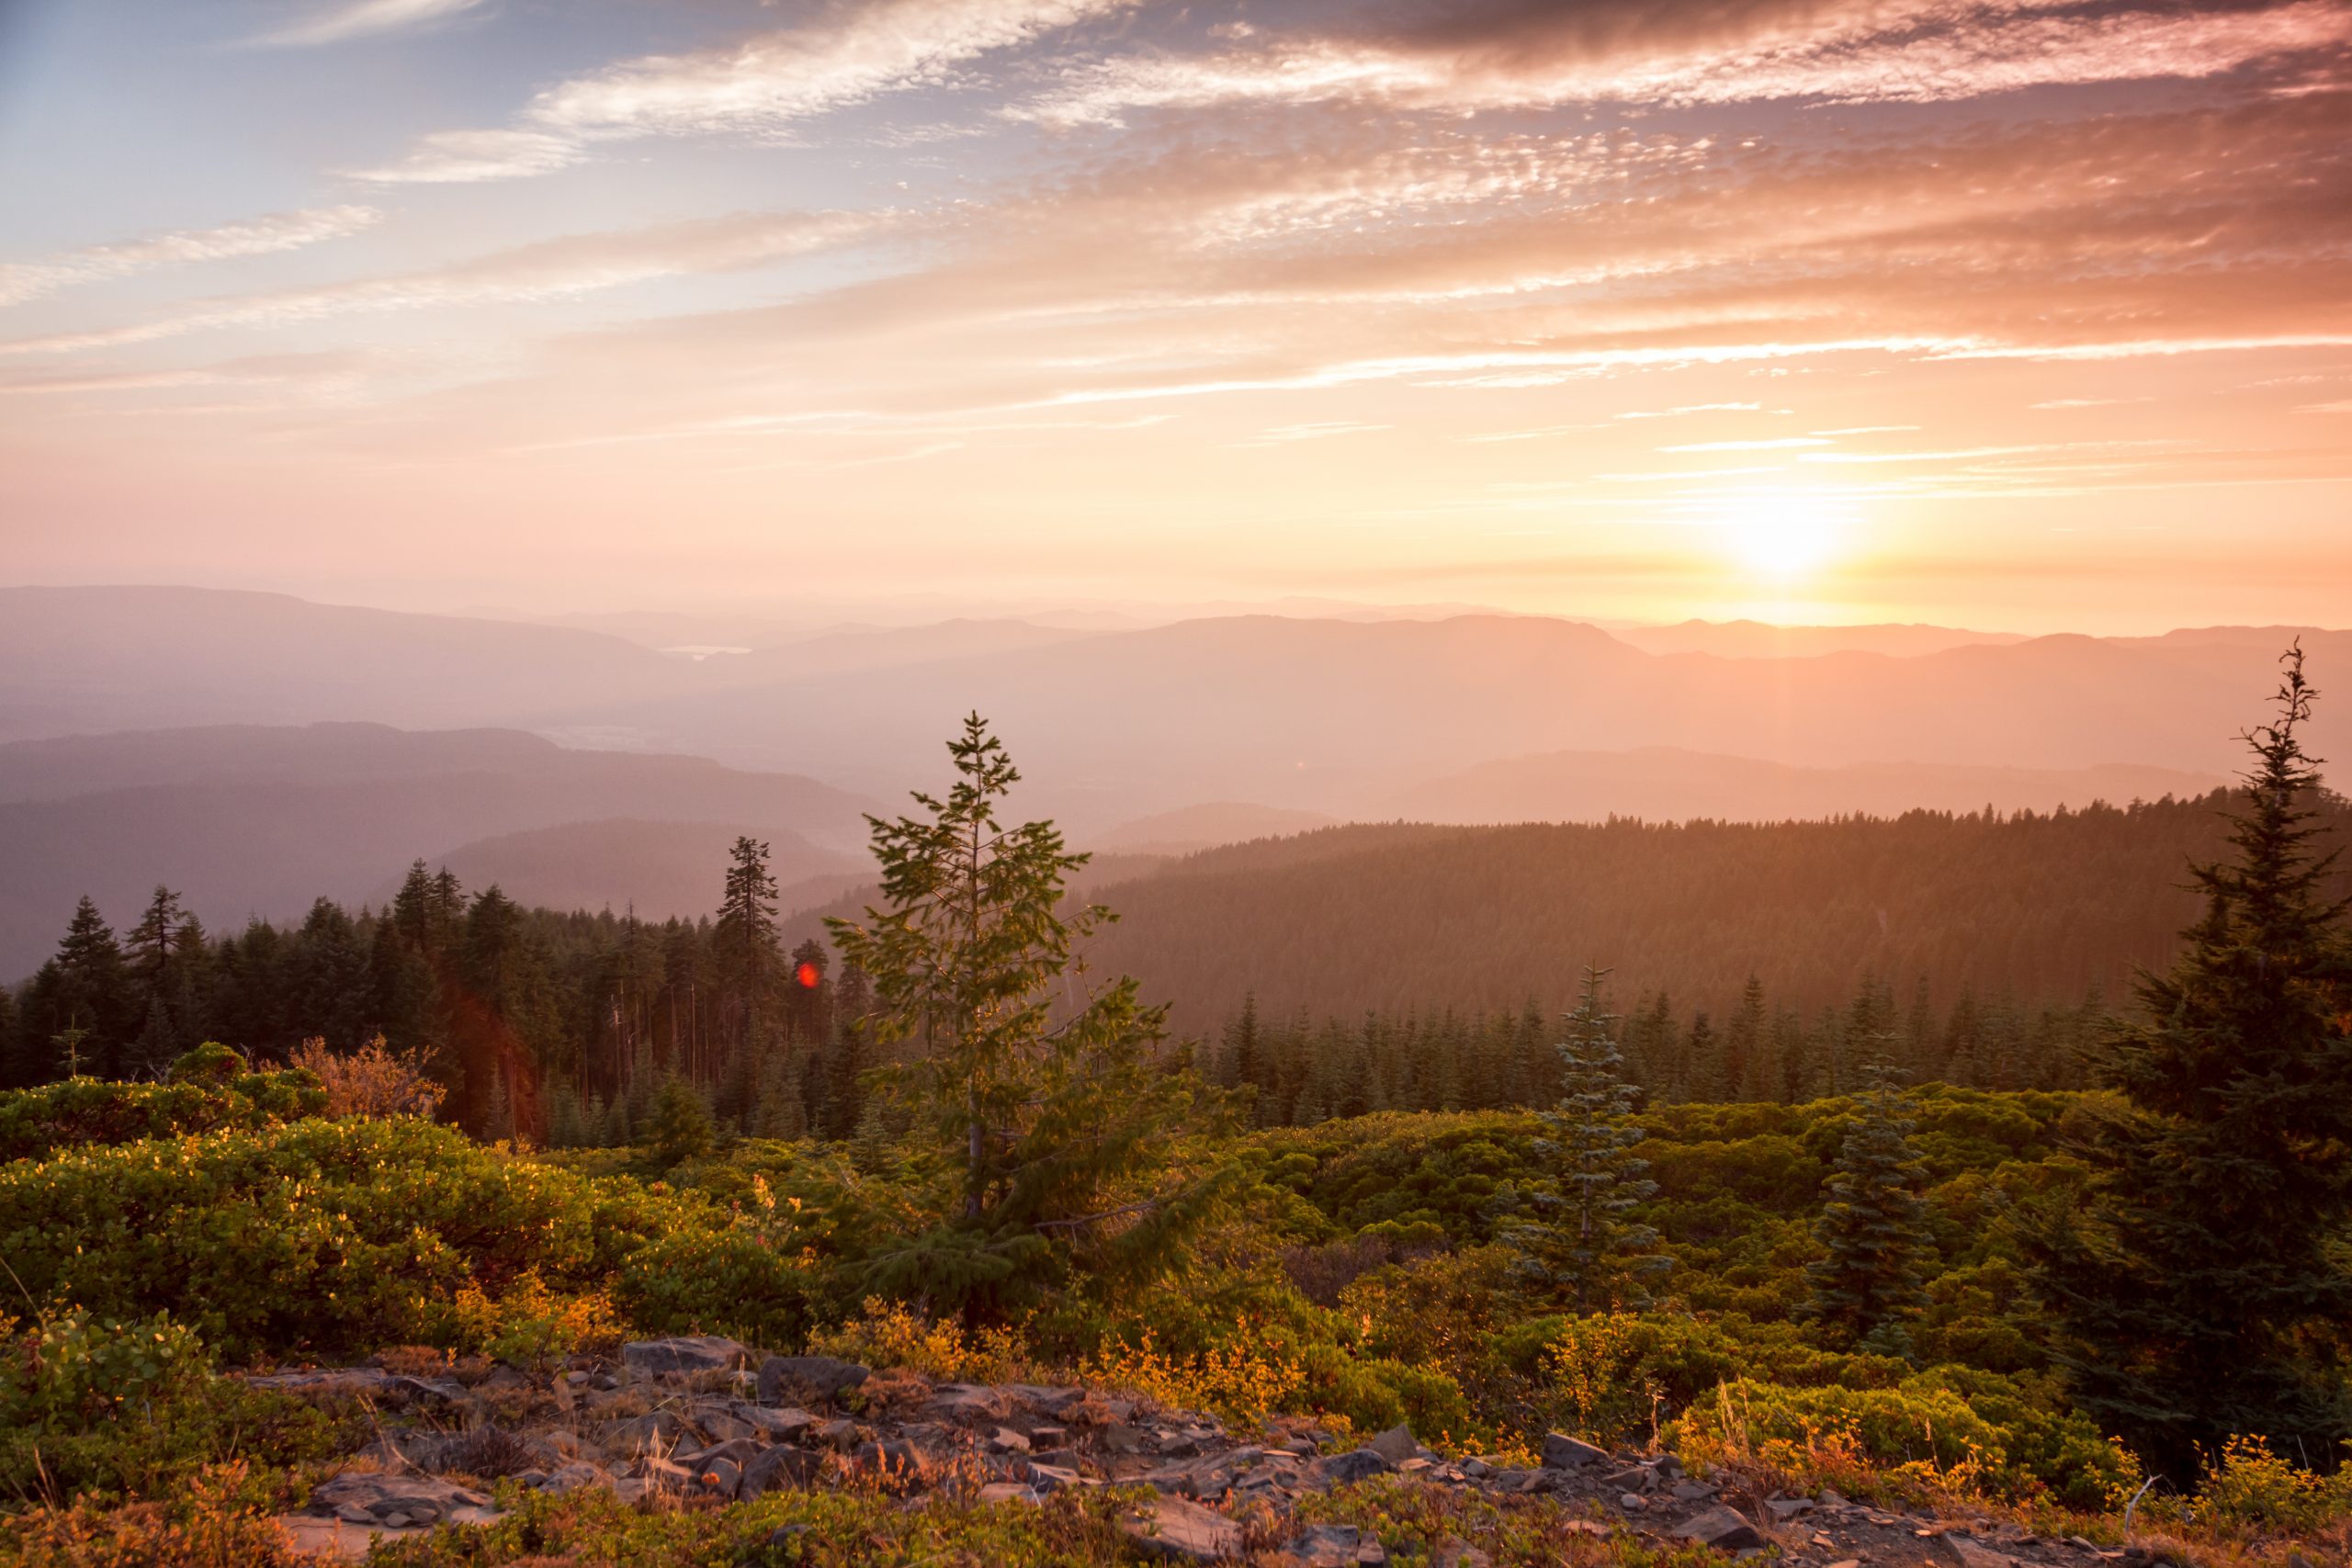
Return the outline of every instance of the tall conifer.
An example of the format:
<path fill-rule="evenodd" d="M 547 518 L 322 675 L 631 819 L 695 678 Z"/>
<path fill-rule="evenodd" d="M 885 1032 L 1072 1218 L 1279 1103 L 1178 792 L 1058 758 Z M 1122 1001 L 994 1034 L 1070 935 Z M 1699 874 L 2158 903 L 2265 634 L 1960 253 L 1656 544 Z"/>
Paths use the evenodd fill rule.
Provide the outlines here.
<path fill-rule="evenodd" d="M 2233 858 L 2193 868 L 2207 908 L 2169 973 L 2142 979 L 2141 1018 L 2112 1035 L 2098 1075 L 2117 1099 L 2101 1107 L 2079 1151 L 2093 1171 L 2086 1203 L 2030 1227 L 2039 1288 L 2059 1324 L 2057 1349 L 2079 1405 L 2132 1442 L 2154 1466 L 2182 1482 L 2233 1434 L 2260 1434 L 2289 1456 L 2329 1457 L 2351 1425 L 2343 1365 L 2352 1292 L 2342 1241 L 2352 1217 L 2352 940 L 2346 904 L 2324 892 L 2338 852 L 2322 847 L 2313 812 L 2321 780 L 2299 737 L 2314 702 L 2299 644 L 2286 654 L 2275 719 L 2245 736 L 2255 758 L 2230 836 Z"/>

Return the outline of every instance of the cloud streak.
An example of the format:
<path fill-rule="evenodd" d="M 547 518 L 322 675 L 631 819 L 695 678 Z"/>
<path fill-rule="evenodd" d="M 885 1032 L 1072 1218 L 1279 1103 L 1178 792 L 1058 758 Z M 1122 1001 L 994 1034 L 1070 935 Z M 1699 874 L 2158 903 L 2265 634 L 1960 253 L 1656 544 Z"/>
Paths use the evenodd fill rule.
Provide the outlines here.
<path fill-rule="evenodd" d="M 400 161 L 359 175 L 373 180 L 469 182 L 544 173 L 583 159 L 597 143 L 655 136 L 775 136 L 811 118 L 909 88 L 946 85 L 965 63 L 1129 7 L 1134 0 L 868 0 L 836 6 L 805 27 L 768 31 L 727 48 L 635 59 L 558 84 L 535 96 L 512 129 L 440 132 L 426 138 Z"/>
<path fill-rule="evenodd" d="M 371 207 L 350 205 L 266 216 L 206 230 L 181 231 L 87 247 L 34 262 L 0 265 L 0 307 L 17 305 L 79 286 L 128 277 L 164 268 L 287 252 L 356 233 L 379 222 L 383 214 Z"/>
<path fill-rule="evenodd" d="M 257 37 L 253 42 L 270 47 L 314 47 L 434 26 L 483 6 L 487 0 L 349 0 L 345 4 L 324 7 L 301 19 Z"/>

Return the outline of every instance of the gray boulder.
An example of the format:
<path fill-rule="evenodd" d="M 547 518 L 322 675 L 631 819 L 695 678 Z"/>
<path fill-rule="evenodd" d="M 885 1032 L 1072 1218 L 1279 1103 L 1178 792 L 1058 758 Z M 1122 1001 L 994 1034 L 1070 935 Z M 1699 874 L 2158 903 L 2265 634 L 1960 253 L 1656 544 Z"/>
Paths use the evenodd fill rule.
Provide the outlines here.
<path fill-rule="evenodd" d="M 1243 1542 L 1242 1532 L 1229 1518 L 1207 1507 L 1175 1497 L 1164 1496 L 1146 1503 L 1122 1516 L 1118 1527 L 1130 1540 L 1149 1555 L 1176 1562 L 1210 1562 L 1239 1556 Z"/>
<path fill-rule="evenodd" d="M 1763 1537 L 1741 1516 L 1730 1508 L 1720 1506 L 1704 1511 L 1677 1527 L 1674 1532 L 1677 1536 L 1725 1551 L 1735 1551 L 1764 1545 Z"/>
<path fill-rule="evenodd" d="M 747 1501 L 771 1491 L 808 1488 L 816 1482 L 822 1470 L 822 1456 L 805 1450 L 779 1446 L 762 1450 L 744 1463 L 737 1495 Z"/>
<path fill-rule="evenodd" d="M 1370 1450 L 1379 1454 L 1392 1464 L 1399 1464 L 1419 1455 L 1421 1448 L 1408 1425 L 1401 1423 L 1368 1440 L 1363 1446 Z"/>
<path fill-rule="evenodd" d="M 769 1357 L 759 1368 L 757 1390 L 760 1404 L 777 1405 L 786 1392 L 806 1389 L 824 1401 L 833 1401 L 849 1389 L 863 1384 L 872 1374 L 864 1365 L 824 1356 Z"/>
<path fill-rule="evenodd" d="M 1610 1457 L 1606 1450 L 1568 1435 L 1554 1432 L 1544 1438 L 1543 1447 L 1543 1462 L 1545 1468 L 1561 1470 L 1580 1468 L 1607 1461 Z"/>
<path fill-rule="evenodd" d="M 622 1362 L 632 1374 L 648 1375 L 732 1371 L 748 1365 L 750 1350 L 735 1340 L 715 1336 L 689 1336 L 626 1343 L 622 1348 Z"/>
<path fill-rule="evenodd" d="M 1390 1461 L 1376 1450 L 1365 1448 L 1317 1458 L 1308 1466 L 1310 1475 L 1317 1483 L 1326 1487 L 1351 1484 L 1393 1469 Z"/>

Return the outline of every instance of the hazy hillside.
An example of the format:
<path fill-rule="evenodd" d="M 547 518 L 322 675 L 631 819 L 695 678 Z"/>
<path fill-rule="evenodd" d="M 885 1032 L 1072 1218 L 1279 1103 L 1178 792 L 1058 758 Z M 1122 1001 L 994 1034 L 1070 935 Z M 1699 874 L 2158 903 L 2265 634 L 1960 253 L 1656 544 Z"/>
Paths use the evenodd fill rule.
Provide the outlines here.
<path fill-rule="evenodd" d="M 2073 771 L 2122 763 L 2216 776 L 2238 765 L 2237 730 L 2271 684 L 2288 628 L 2217 628 L 2131 640 L 2067 637 L 1973 643 L 1905 656 L 1851 650 L 1784 658 L 1648 652 L 1592 626 L 1522 615 L 1369 621 L 1240 616 L 1088 635 L 994 621 L 869 633 L 694 662 L 582 630 L 319 607 L 273 596 L 158 590 L 14 591 L 0 593 L 0 733 L 104 729 L 187 719 L 366 718 L 431 727 L 494 724 L 618 748 L 711 757 L 737 767 L 797 773 L 885 800 L 942 778 L 941 740 L 974 708 L 991 718 L 1027 775 L 1022 808 L 1059 818 L 1079 836 L 1204 801 L 1240 801 L 1357 819 L 1392 812 L 1403 792 L 1498 759 L 1659 747 L 1815 769 L 1883 762 Z M 2324 690 L 2352 666 L 2352 633 L 2305 632 L 2312 673 Z M 2312 729 L 2315 752 L 2343 754 L 2352 740 L 2352 706 L 2326 703 Z M 1641 792 L 1590 797 L 1589 811 L 1659 814 Z"/>
<path fill-rule="evenodd" d="M 2075 770 L 2045 770 L 1921 763 L 1862 763 L 1836 768 L 1809 768 L 1666 748 L 1645 748 L 1625 752 L 1566 751 L 1488 761 L 1400 793 L 1382 816 L 1454 824 L 1601 820 L 1615 813 L 1655 822 L 1701 818 L 1759 821 L 1818 818 L 1849 814 L 1892 816 L 1909 810 L 2037 810 L 2202 795 L 2227 782 L 2217 774 L 2119 764 Z"/>
<path fill-rule="evenodd" d="M 2094 984 L 2120 1001 L 2135 964 L 2161 963 L 2199 906 L 2184 886 L 2188 860 L 2217 852 L 2225 828 L 2210 799 L 2017 818 L 1917 814 L 1899 819 L 1755 826 L 1350 827 L 1193 855 L 1149 876 L 1097 891 L 1123 918 L 1095 942 L 1097 964 L 1137 976 L 1148 997 L 1175 1001 L 1180 1028 L 1213 1031 L 1254 991 L 1262 1010 L 1357 1016 L 1368 1009 L 1515 1007 L 1532 996 L 1561 1003 L 1585 962 L 1614 968 L 1619 999 L 1668 985 L 1684 1008 L 1725 1008 L 1754 972 L 1779 999 L 1807 1010 L 1847 1000 L 1866 974 L 1907 987 L 1924 975 L 1945 1007 L 1964 983 L 1987 992 L 2009 987 L 2027 1003 L 2074 1003 Z M 2330 813 L 2337 841 L 2352 842 L 2352 810 L 2338 801 Z M 2352 863 L 2337 869 L 2339 889 L 2352 893 Z"/>
<path fill-rule="evenodd" d="M 1085 847 L 1109 852 L 1182 855 L 1210 848 L 1262 838 L 1296 834 L 1335 825 L 1333 819 L 1319 813 L 1231 802 L 1204 804 L 1138 818 L 1091 836 Z"/>
<path fill-rule="evenodd" d="M 1698 652 L 1733 658 L 1792 658 L 1855 651 L 1909 657 L 1973 645 L 2009 645 L 2028 639 L 2021 634 L 1992 633 L 1918 624 L 1841 626 L 1780 626 L 1748 620 L 1720 622 L 1691 620 L 1670 625 L 1611 627 L 1612 637 L 1653 654 Z"/>
<path fill-rule="evenodd" d="M 562 909 L 631 911 L 646 919 L 709 916 L 717 907 L 722 872 L 736 837 L 748 834 L 770 845 L 770 870 L 793 899 L 816 902 L 869 880 L 872 866 L 865 858 L 822 849 L 774 824 L 646 821 L 635 818 L 607 818 L 504 834 L 463 844 L 434 858 L 471 888 L 495 884 L 522 904 Z M 381 885 L 379 897 L 389 897 L 396 881 Z"/>
<path fill-rule="evenodd" d="M 650 822 L 715 824 L 809 843 L 808 875 L 862 853 L 865 802 L 806 777 L 743 773 L 695 758 L 568 750 L 529 735 L 495 731 L 413 734 L 377 727 L 339 725 L 306 728 L 161 731 L 0 746 L 0 975 L 21 976 L 49 953 L 76 897 L 88 892 L 110 918 L 126 923 L 158 881 L 177 888 L 208 923 L 298 916 L 315 896 L 356 902 L 379 896 L 413 857 L 435 857 L 494 836 L 626 817 Z M 701 875 L 715 904 L 719 862 L 681 859 L 693 849 L 683 835 L 616 863 L 584 863 L 560 871 L 573 881 L 550 886 L 580 893 L 626 888 L 633 863 L 667 889 Z M 512 846 L 492 852 L 559 871 Z"/>

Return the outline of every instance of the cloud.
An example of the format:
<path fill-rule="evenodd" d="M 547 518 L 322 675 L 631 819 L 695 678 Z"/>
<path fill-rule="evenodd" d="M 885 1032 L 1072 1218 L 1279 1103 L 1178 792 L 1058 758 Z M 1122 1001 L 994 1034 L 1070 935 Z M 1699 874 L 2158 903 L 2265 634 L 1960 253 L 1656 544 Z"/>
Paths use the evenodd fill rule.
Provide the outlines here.
<path fill-rule="evenodd" d="M 560 83 L 535 96 L 512 130 L 441 132 L 424 139 L 406 158 L 360 177 L 410 181 L 475 181 L 539 174 L 578 161 L 594 142 L 662 135 L 775 135 L 807 118 L 907 88 L 947 85 L 963 63 L 1127 7 L 1134 0 L 869 0 L 835 5 L 807 26 L 764 32 L 732 46 L 684 54 L 646 56 Z"/>
<path fill-rule="evenodd" d="M 439 131 L 424 137 L 399 163 L 370 169 L 349 171 L 352 177 L 377 183 L 473 183 L 547 174 L 582 161 L 586 150 L 574 139 L 542 132 L 514 130 Z"/>
<path fill-rule="evenodd" d="M 1684 444 L 1659 447 L 1658 451 L 1671 453 L 1781 450 L 1824 446 L 1832 444 L 1828 439 L 1818 436 L 1790 436 L 1786 437 L 1717 441 Z"/>
<path fill-rule="evenodd" d="M 339 315 L 535 301 L 572 297 L 675 275 L 739 270 L 854 243 L 876 234 L 891 221 L 888 215 L 796 213 L 740 216 L 541 242 L 439 269 L 205 302 L 178 312 L 120 327 L 0 343 L 0 354 L 66 353 L 145 343 L 204 330 L 282 327 Z"/>
<path fill-rule="evenodd" d="M 2206 79 L 2283 57 L 2341 53 L 2352 30 L 2352 11 L 2339 0 L 2291 0 L 2266 7 L 2064 6 L 2052 0 L 1994 0 L 1955 5 L 1925 0 L 1877 5 L 1736 0 L 1724 6 L 1474 6 L 1453 13 L 1452 22 L 1383 35 L 1268 38 L 1216 54 L 1131 56 L 1070 67 L 1058 86 L 1007 111 L 1016 117 L 1067 127 L 1117 124 L 1130 111 L 1261 104 L 1359 103 L 1441 111 L 1517 108 L 1597 102 L 1689 105 L 1810 100 L 1841 103 L 1949 101 L 2040 86 L 2156 79 Z"/>
<path fill-rule="evenodd" d="M 0 265 L 0 307 L 22 303 L 80 285 L 125 277 L 165 267 L 284 252 L 356 233 L 380 221 L 381 213 L 364 205 L 274 214 L 200 231 L 181 231 L 84 248 L 36 262 Z"/>
<path fill-rule="evenodd" d="M 436 24 L 481 6 L 487 0 L 349 0 L 345 4 L 323 8 L 304 18 L 254 39 L 255 44 L 278 47 L 303 47 L 331 44 Z"/>

